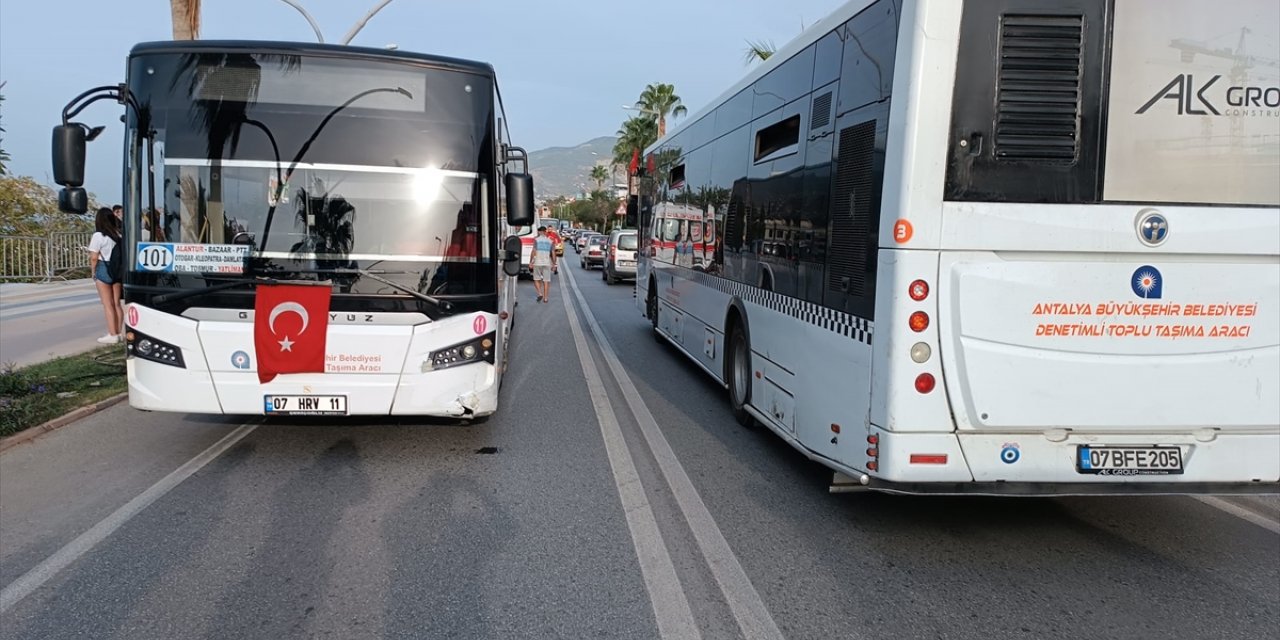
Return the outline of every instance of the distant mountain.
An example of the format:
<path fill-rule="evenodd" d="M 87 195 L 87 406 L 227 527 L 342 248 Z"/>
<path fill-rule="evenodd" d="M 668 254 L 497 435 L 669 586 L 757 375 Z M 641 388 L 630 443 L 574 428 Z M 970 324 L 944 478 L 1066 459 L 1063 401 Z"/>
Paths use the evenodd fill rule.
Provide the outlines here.
<path fill-rule="evenodd" d="M 596 187 L 589 177 L 592 166 L 601 163 L 607 164 L 612 157 L 612 151 L 616 138 L 605 135 L 571 147 L 554 147 L 530 152 L 530 171 L 534 178 L 535 198 L 540 201 L 560 196 L 571 196 L 581 192 L 584 185 L 588 191 Z M 614 176 L 615 180 L 621 180 L 620 176 Z M 606 189 L 611 185 L 606 183 Z"/>

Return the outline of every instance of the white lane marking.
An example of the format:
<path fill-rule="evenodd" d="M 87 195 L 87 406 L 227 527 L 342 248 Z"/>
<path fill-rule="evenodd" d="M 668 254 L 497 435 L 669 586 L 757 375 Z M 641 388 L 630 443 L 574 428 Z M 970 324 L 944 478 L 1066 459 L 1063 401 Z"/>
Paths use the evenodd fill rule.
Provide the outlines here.
<path fill-rule="evenodd" d="M 569 283 L 605 359 L 642 431 L 643 435 L 672 491 L 701 551 L 727 602 L 744 637 L 750 640 L 761 639 L 782 640 L 783 636 L 764 603 L 739 562 L 656 422 L 619 360 L 577 285 L 571 269 L 568 269 Z"/>
<path fill-rule="evenodd" d="M 658 626 L 660 637 L 664 639 L 688 638 L 697 639 L 700 635 L 689 604 L 637 472 L 631 455 L 577 317 L 561 282 L 560 290 L 591 400 L 596 414 L 623 509 Z"/>
<path fill-rule="evenodd" d="M 5 612 L 85 554 L 131 519 L 257 428 L 258 424 L 246 424 L 239 427 L 156 483 L 86 531 L 0 591 L 0 614 Z"/>
<path fill-rule="evenodd" d="M 1212 496 L 1193 496 L 1196 500 L 1268 530 L 1273 533 L 1280 534 L 1280 523 L 1250 510 L 1220 498 Z"/>

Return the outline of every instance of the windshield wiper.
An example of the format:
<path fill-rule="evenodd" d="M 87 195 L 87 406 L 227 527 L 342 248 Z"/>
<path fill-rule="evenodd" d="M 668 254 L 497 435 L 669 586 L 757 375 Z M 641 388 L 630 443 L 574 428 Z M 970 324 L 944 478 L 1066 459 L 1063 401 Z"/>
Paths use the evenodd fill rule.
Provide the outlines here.
<path fill-rule="evenodd" d="M 358 268 L 336 268 L 322 271 L 340 274 L 356 274 L 376 281 L 408 294 L 418 299 L 434 305 L 444 311 L 451 311 L 454 304 L 446 300 L 425 294 L 411 287 L 383 278 L 372 271 Z"/>
<path fill-rule="evenodd" d="M 270 284 L 277 284 L 281 281 L 269 278 L 254 278 L 250 279 L 241 279 L 201 288 L 185 290 L 156 296 L 151 301 L 156 304 L 170 302 L 231 289 L 247 285 Z"/>

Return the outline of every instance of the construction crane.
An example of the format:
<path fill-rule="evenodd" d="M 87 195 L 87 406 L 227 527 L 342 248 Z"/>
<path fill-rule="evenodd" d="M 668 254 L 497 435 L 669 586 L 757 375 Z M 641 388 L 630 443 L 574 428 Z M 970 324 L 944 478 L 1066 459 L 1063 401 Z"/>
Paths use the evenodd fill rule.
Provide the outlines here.
<path fill-rule="evenodd" d="M 1185 64 L 1193 63 L 1197 55 L 1230 60 L 1232 63 L 1228 76 L 1232 86 L 1242 86 L 1250 77 L 1251 71 L 1260 68 L 1269 68 L 1280 72 L 1280 59 L 1256 56 L 1246 53 L 1246 37 L 1253 32 L 1247 27 L 1242 27 L 1235 48 L 1213 46 L 1208 42 L 1179 38 L 1171 41 L 1170 46 L 1180 51 L 1180 60 Z M 1229 115 L 1230 133 L 1233 147 L 1238 147 L 1243 141 L 1243 118 L 1238 115 Z M 1211 138 L 1213 125 L 1211 119 L 1204 117 L 1202 125 L 1206 139 Z"/>

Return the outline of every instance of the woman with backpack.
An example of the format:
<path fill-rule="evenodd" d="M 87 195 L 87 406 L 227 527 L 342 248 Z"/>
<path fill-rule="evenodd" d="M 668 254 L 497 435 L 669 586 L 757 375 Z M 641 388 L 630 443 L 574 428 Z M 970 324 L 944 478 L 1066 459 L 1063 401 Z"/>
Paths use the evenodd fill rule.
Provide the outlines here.
<path fill-rule="evenodd" d="M 96 341 L 105 344 L 114 344 L 120 342 L 123 316 L 119 301 L 122 297 L 122 277 L 121 268 L 123 255 L 116 251 L 121 239 L 119 224 L 111 209 L 104 207 L 97 211 L 95 222 L 95 230 L 88 247 L 90 254 L 90 266 L 98 293 L 103 307 L 108 333 Z"/>

